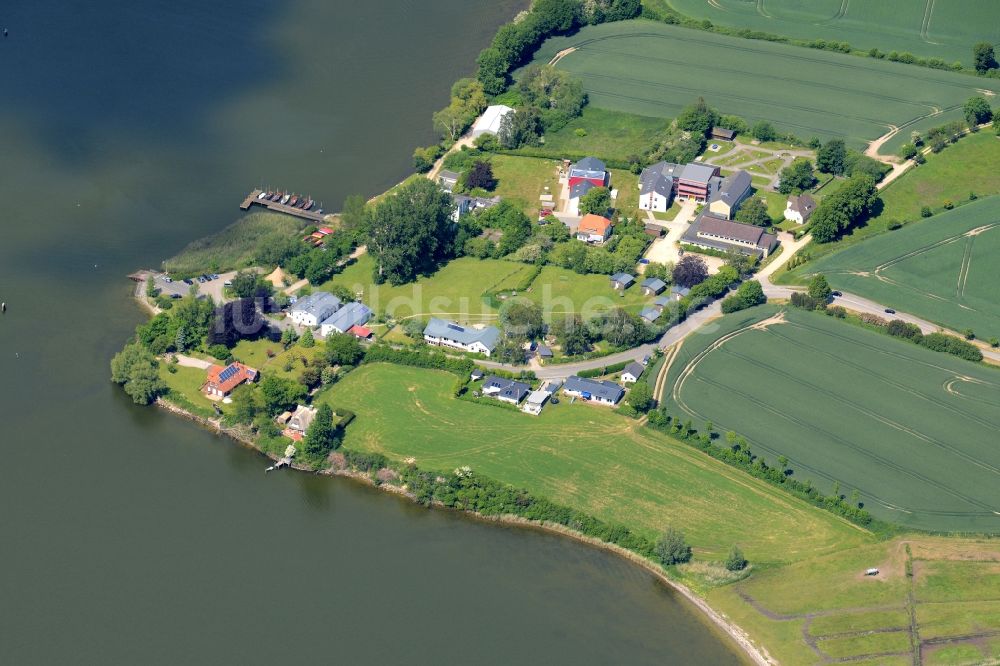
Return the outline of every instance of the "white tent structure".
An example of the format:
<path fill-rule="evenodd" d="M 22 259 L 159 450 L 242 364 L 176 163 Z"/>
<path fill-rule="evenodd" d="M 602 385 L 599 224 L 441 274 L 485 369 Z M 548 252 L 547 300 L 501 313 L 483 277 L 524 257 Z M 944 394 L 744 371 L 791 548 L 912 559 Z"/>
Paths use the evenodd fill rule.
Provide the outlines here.
<path fill-rule="evenodd" d="M 509 113 L 514 113 L 514 109 L 505 105 L 490 105 L 484 112 L 474 125 L 472 135 L 474 138 L 486 133 L 497 134 L 499 130 L 502 119 Z"/>

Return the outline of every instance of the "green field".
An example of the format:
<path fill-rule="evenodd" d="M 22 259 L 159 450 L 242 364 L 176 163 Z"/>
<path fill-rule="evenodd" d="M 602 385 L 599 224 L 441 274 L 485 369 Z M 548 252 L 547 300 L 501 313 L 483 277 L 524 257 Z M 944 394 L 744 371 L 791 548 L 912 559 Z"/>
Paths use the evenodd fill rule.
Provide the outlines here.
<path fill-rule="evenodd" d="M 972 63 L 972 45 L 979 41 L 1000 42 L 1000 24 L 997 20 L 997 6 L 990 0 L 894 0 L 887 2 L 880 0 L 727 0 L 646 0 L 654 8 L 667 6 L 688 17 L 711 21 L 716 25 L 767 32 L 798 39 L 849 42 L 855 49 L 907 52 L 926 58 L 939 58 L 949 63 L 959 61 L 970 67 Z"/>
<path fill-rule="evenodd" d="M 804 267 L 808 273 L 824 272 L 834 288 L 852 292 L 956 330 L 973 329 L 981 338 L 1000 337 L 1000 310 L 996 290 L 1000 282 L 1000 263 L 996 258 L 1000 250 L 1000 197 L 994 196 L 969 203 L 958 208 L 848 247 L 841 251 L 820 258 Z"/>
<path fill-rule="evenodd" d="M 604 408 L 564 402 L 547 406 L 539 417 L 453 398 L 455 376 L 444 372 L 380 364 L 361 366 L 320 398 L 358 414 L 346 434 L 345 447 L 380 452 L 397 460 L 413 457 L 423 469 L 449 471 L 463 465 L 606 519 L 626 523 L 648 535 L 656 534 L 669 523 L 684 527 L 701 558 L 721 558 L 735 540 L 757 562 L 794 560 L 866 541 L 867 535 L 844 522 L 786 496 L 782 492 L 715 461 L 693 449 L 670 440 Z M 795 542 L 774 537 L 802 530 Z"/>
<path fill-rule="evenodd" d="M 883 151 L 892 153 L 909 138 L 909 130 L 919 130 L 962 118 L 961 105 L 981 89 L 1000 93 L 1000 81 L 884 61 L 761 41 L 748 40 L 641 20 L 587 26 L 574 35 L 546 40 L 536 56 L 535 62 L 548 62 L 557 52 L 570 48 L 577 49 L 560 60 L 558 66 L 582 78 L 592 106 L 656 117 L 672 117 L 699 95 L 722 112 L 741 115 L 752 123 L 762 119 L 803 139 L 841 137 L 857 148 L 886 133 L 892 125 L 905 128 L 884 146 Z"/>
<path fill-rule="evenodd" d="M 572 119 L 564 128 L 545 134 L 543 146 L 530 149 L 534 152 L 543 152 L 559 159 L 569 155 L 594 155 L 606 160 L 626 161 L 630 155 L 643 155 L 667 129 L 667 123 L 662 119 L 617 112 L 590 106 L 586 106 L 580 117 Z M 587 133 L 582 137 L 577 134 L 578 129 Z"/>
<path fill-rule="evenodd" d="M 915 528 L 950 531 L 1000 531 L 1000 452 L 995 435 L 1000 427 L 1000 375 L 993 369 L 982 367 L 819 314 L 766 306 L 725 318 L 707 335 L 695 335 L 685 342 L 670 367 L 665 398 L 673 410 L 698 424 L 710 419 L 719 431 L 734 430 L 747 437 L 753 451 L 773 464 L 784 454 L 799 481 L 808 479 L 828 493 L 836 482 L 845 496 L 859 490 L 862 503 L 876 517 Z"/>

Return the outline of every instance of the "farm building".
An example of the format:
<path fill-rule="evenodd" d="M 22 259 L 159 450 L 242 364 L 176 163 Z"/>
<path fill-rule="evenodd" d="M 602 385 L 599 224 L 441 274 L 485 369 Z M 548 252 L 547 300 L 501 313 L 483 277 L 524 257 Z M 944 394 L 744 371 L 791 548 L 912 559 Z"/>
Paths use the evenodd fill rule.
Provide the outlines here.
<path fill-rule="evenodd" d="M 687 200 L 692 199 L 698 202 L 705 203 L 711 198 L 711 193 L 714 184 L 721 182 L 719 174 L 719 167 L 713 165 L 697 163 L 689 163 L 682 168 L 677 179 L 677 188 L 676 197 L 681 200 Z"/>
<path fill-rule="evenodd" d="M 495 348 L 499 338 L 499 331 L 496 327 L 490 326 L 480 329 L 462 326 L 454 322 L 436 318 L 431 318 L 424 330 L 424 340 L 430 344 L 450 347 L 476 353 L 481 353 L 488 357 Z"/>
<path fill-rule="evenodd" d="M 361 326 L 368 322 L 371 318 L 372 312 L 364 303 L 353 302 L 347 304 L 322 322 L 320 329 L 320 334 L 325 337 L 335 333 L 344 333 L 356 326 Z"/>
<path fill-rule="evenodd" d="M 504 117 L 511 113 L 515 113 L 514 109 L 505 105 L 491 105 L 486 109 L 482 115 L 473 126 L 472 135 L 475 138 L 487 133 L 496 135 L 500 128 L 501 123 Z"/>
<path fill-rule="evenodd" d="M 297 301 L 289 310 L 289 318 L 296 324 L 312 328 L 317 326 L 323 321 L 328 318 L 342 306 L 339 298 L 328 292 L 322 291 L 317 291 Z"/>
<path fill-rule="evenodd" d="M 209 398 L 225 398 L 238 386 L 244 383 L 256 381 L 259 375 L 258 371 L 237 361 L 226 366 L 212 365 L 207 369 L 206 380 L 201 389 Z"/>
<path fill-rule="evenodd" d="M 713 213 L 726 219 L 732 219 L 739 206 L 752 193 L 750 173 L 740 170 L 722 179 L 717 191 L 713 193 L 712 199 L 709 205 L 709 210 Z"/>
<path fill-rule="evenodd" d="M 660 162 L 644 169 L 640 174 L 639 183 L 640 196 L 639 201 L 639 208 L 643 210 L 665 212 L 670 206 L 672 202 L 677 178 L 683 167 L 676 164 L 667 162 Z"/>
<path fill-rule="evenodd" d="M 646 278 L 641 284 L 642 292 L 644 295 L 651 296 L 657 295 L 664 291 L 666 284 L 661 278 Z"/>
<path fill-rule="evenodd" d="M 725 252 L 734 250 L 746 255 L 752 255 L 766 258 L 778 242 L 775 235 L 766 233 L 763 228 L 731 221 L 703 212 L 690 226 L 681 238 L 681 242 L 701 247 Z"/>
<path fill-rule="evenodd" d="M 816 203 L 814 199 L 806 193 L 799 195 L 793 195 L 788 198 L 784 215 L 785 220 L 793 221 L 799 224 L 803 224 L 808 221 L 816 207 Z"/>
<path fill-rule="evenodd" d="M 645 370 L 645 366 L 638 362 L 632 362 L 625 367 L 621 375 L 621 381 L 624 383 L 633 383 L 637 382 Z"/>
<path fill-rule="evenodd" d="M 530 386 L 522 382 L 495 376 L 489 376 L 484 379 L 481 390 L 483 394 L 501 401 L 516 405 L 520 403 L 531 391 Z"/>
<path fill-rule="evenodd" d="M 604 405 L 616 405 L 624 395 L 624 389 L 616 383 L 605 380 L 594 380 L 573 375 L 566 380 L 563 386 L 563 392 L 569 396 L 578 397 Z"/>
<path fill-rule="evenodd" d="M 579 211 L 579 201 L 592 187 L 607 187 L 610 182 L 609 174 L 604 162 L 594 157 L 587 157 L 570 166 L 567 181 L 567 186 L 569 190 L 569 201 L 568 212 L 573 215 L 577 215 Z"/>
<path fill-rule="evenodd" d="M 733 141 L 737 133 L 733 130 L 720 127 L 713 127 L 711 131 L 711 138 L 729 141 Z"/>
<path fill-rule="evenodd" d="M 601 216 L 593 214 L 588 214 L 583 217 L 577 229 L 576 236 L 577 239 L 592 244 L 602 244 L 610 237 L 613 227 L 611 221 Z"/>
<path fill-rule="evenodd" d="M 616 273 L 610 277 L 610 281 L 613 288 L 617 290 L 624 290 L 629 288 L 635 282 L 635 278 L 631 275 L 627 273 Z"/>

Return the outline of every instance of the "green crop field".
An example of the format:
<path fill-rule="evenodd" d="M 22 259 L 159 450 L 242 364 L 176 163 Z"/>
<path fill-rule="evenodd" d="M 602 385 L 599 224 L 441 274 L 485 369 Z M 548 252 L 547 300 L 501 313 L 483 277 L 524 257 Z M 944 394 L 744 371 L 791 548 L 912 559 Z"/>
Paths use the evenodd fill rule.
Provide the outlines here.
<path fill-rule="evenodd" d="M 685 342 L 670 367 L 667 384 L 671 409 L 698 424 L 710 419 L 720 431 L 734 430 L 747 437 L 753 451 L 773 463 L 783 454 L 799 480 L 809 479 L 828 493 L 836 482 L 849 498 L 855 489 L 874 516 L 904 525 L 929 530 L 1000 531 L 1000 454 L 995 433 L 1000 429 L 1000 373 L 819 314 L 794 309 L 785 311 L 767 306 L 722 319 L 708 335 L 695 335 Z"/>
<path fill-rule="evenodd" d="M 559 51 L 575 48 L 556 65 L 580 77 L 593 106 L 655 117 L 674 116 L 699 95 L 722 112 L 741 115 L 752 123 L 762 119 L 803 139 L 841 137 L 857 148 L 886 133 L 892 125 L 905 129 L 884 145 L 883 152 L 894 152 L 910 137 L 908 133 L 962 118 L 961 104 L 979 91 L 1000 92 L 1000 81 L 902 64 L 775 43 L 742 39 L 642 20 L 588 26 L 574 35 L 546 40 L 536 56 L 536 62 L 547 62 Z"/>
<path fill-rule="evenodd" d="M 926 58 L 939 58 L 948 63 L 959 61 L 970 67 L 972 63 L 972 45 L 978 41 L 1000 42 L 1000 24 L 995 3 L 990 0 L 869 0 L 673 0 L 655 0 L 649 3 L 654 7 L 665 5 L 688 17 L 710 21 L 720 26 L 761 31 L 799 39 L 849 42 L 855 49 L 907 52 Z"/>
<path fill-rule="evenodd" d="M 971 202 L 956 209 L 872 238 L 816 260 L 804 269 L 810 273 L 823 272 L 835 288 L 855 293 L 956 330 L 971 329 L 983 338 L 1000 337 L 1000 304 L 995 291 L 1000 283 L 1000 263 L 996 258 L 1000 252 L 1000 197 L 995 196 Z"/>
<path fill-rule="evenodd" d="M 322 395 L 332 406 L 351 409 L 358 417 L 347 430 L 345 447 L 380 452 L 398 461 L 412 456 L 423 469 L 449 471 L 463 465 L 608 520 L 625 523 L 651 536 L 671 523 L 684 528 L 701 557 L 721 558 L 736 539 L 755 561 L 788 561 L 863 542 L 870 537 L 844 522 L 790 498 L 782 492 L 715 461 L 696 450 L 670 440 L 604 408 L 563 402 L 547 406 L 538 417 L 492 406 L 472 403 L 452 397 L 456 376 L 438 371 L 379 364 L 362 366 Z M 774 535 L 796 533 L 795 539 L 775 539 Z"/>

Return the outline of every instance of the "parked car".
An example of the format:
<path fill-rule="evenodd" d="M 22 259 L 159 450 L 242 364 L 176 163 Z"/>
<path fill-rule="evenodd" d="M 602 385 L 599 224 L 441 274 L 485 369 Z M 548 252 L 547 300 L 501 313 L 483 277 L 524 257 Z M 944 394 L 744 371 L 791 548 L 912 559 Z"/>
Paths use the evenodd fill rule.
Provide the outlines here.
<path fill-rule="evenodd" d="M 211 280 L 219 279 L 220 276 L 217 274 L 212 274 L 209 276 Z"/>
<path fill-rule="evenodd" d="M 832 294 L 833 297 L 839 297 L 843 296 L 842 292 L 840 291 L 833 291 Z"/>
<path fill-rule="evenodd" d="M 193 281 L 190 279 L 186 278 L 182 280 L 184 281 L 183 282 L 188 285 L 193 285 Z"/>
<path fill-rule="evenodd" d="M 885 313 L 890 314 L 896 314 L 896 312 L 894 309 L 890 308 L 886 308 L 884 311 Z"/>
<path fill-rule="evenodd" d="M 173 279 L 172 278 L 168 276 L 164 276 L 163 279 L 166 283 L 172 283 L 173 281 Z"/>

